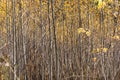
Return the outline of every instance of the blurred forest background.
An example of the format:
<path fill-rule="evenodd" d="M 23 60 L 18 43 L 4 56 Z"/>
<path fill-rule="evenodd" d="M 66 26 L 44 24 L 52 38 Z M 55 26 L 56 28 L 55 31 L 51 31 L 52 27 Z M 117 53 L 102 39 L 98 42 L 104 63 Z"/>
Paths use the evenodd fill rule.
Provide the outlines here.
<path fill-rule="evenodd" d="M 120 0 L 0 0 L 0 80 L 120 80 L 120 14 Z"/>

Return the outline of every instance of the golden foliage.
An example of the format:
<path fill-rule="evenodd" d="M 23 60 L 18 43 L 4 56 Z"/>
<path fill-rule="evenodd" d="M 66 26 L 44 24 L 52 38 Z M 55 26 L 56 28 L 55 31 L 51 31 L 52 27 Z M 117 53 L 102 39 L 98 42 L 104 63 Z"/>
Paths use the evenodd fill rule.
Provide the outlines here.
<path fill-rule="evenodd" d="M 120 38 L 117 34 L 116 36 L 111 37 L 116 40 L 119 40 Z"/>
<path fill-rule="evenodd" d="M 97 58 L 95 57 L 91 59 L 95 62 L 97 61 Z"/>
<path fill-rule="evenodd" d="M 105 52 L 105 54 L 108 50 L 108 48 L 103 48 L 103 52 Z"/>
<path fill-rule="evenodd" d="M 78 34 L 84 33 L 89 37 L 91 34 L 90 30 L 86 30 L 83 28 L 78 28 L 77 30 Z"/>
<path fill-rule="evenodd" d="M 103 48 L 99 48 L 93 49 L 92 53 L 98 53 L 98 55 L 101 51 L 102 52 L 106 53 L 108 50 L 108 48 L 104 47 Z"/>
<path fill-rule="evenodd" d="M 78 33 L 78 34 L 85 33 L 86 32 L 84 28 L 79 28 L 77 29 Z"/>
<path fill-rule="evenodd" d="M 98 9 L 101 9 L 105 7 L 106 3 L 104 2 L 105 1 L 99 0 L 98 7 Z"/>
<path fill-rule="evenodd" d="M 64 4 L 64 6 L 69 7 L 70 6 L 70 2 L 69 1 L 65 1 Z"/>
<path fill-rule="evenodd" d="M 86 35 L 89 36 L 91 35 L 91 32 L 90 31 L 86 31 Z"/>
<path fill-rule="evenodd" d="M 0 21 L 4 20 L 2 19 L 6 17 L 6 2 L 0 2 Z"/>
<path fill-rule="evenodd" d="M 21 4 L 24 9 L 26 7 L 26 3 L 22 0 L 21 0 Z"/>

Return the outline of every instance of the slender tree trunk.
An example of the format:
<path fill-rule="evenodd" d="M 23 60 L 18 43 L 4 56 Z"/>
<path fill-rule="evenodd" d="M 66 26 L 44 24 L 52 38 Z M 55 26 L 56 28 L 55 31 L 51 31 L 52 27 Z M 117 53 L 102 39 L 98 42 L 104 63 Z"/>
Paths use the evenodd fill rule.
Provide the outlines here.
<path fill-rule="evenodd" d="M 53 34 L 54 46 L 54 50 L 56 61 L 56 65 L 55 63 L 56 67 L 55 66 L 56 70 L 55 68 L 56 71 L 56 80 L 59 80 L 59 58 L 57 50 L 57 46 L 56 37 L 56 28 L 55 23 L 55 19 L 54 15 L 55 17 L 54 12 L 54 0 L 51 0 L 51 4 L 52 14 L 52 18 L 53 30 Z"/>
<path fill-rule="evenodd" d="M 79 35 L 79 46 L 78 51 L 80 52 L 77 52 L 81 54 L 79 55 L 80 57 L 80 74 L 81 72 L 80 76 L 81 74 L 81 80 L 83 80 L 83 70 L 82 66 L 83 68 L 82 61 L 82 55 L 83 57 L 82 52 L 82 35 Z M 78 24 L 78 28 L 82 28 L 82 24 L 81 15 L 81 9 L 80 0 L 78 0 L 78 22 L 79 20 Z"/>
<path fill-rule="evenodd" d="M 17 73 L 16 60 L 16 55 L 17 57 L 16 50 L 16 14 L 15 16 L 16 12 L 15 7 L 16 3 L 15 0 L 12 0 L 12 20 L 13 34 L 13 56 L 14 70 L 14 80 L 17 80 L 17 75 L 16 71 Z"/>

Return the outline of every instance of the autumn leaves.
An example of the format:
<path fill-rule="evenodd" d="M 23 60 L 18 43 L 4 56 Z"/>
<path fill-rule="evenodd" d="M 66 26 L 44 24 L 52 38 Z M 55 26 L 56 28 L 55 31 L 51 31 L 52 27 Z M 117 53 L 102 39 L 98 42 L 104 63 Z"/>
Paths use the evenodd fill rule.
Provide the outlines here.
<path fill-rule="evenodd" d="M 78 30 L 78 34 L 84 33 L 88 36 L 92 35 L 91 34 L 90 30 L 86 30 L 83 28 L 78 28 L 77 32 Z"/>
<path fill-rule="evenodd" d="M 98 53 L 98 55 L 101 51 L 102 52 L 106 53 L 108 50 L 109 49 L 105 47 L 103 48 L 97 48 L 92 50 L 92 53 Z"/>
<path fill-rule="evenodd" d="M 101 9 L 105 7 L 106 3 L 104 1 L 100 0 L 99 0 L 98 5 L 98 9 Z"/>
<path fill-rule="evenodd" d="M 78 34 L 83 34 L 84 33 L 85 34 L 89 37 L 91 35 L 91 31 L 90 30 L 86 30 L 83 28 L 78 28 L 77 30 Z M 114 35 L 116 36 L 111 37 L 111 39 L 118 40 L 120 40 L 120 39 L 119 35 Z"/>
<path fill-rule="evenodd" d="M 95 0 L 93 1 L 98 4 L 97 5 L 98 10 L 104 9 L 107 4 L 109 4 L 113 3 L 113 0 Z"/>
<path fill-rule="evenodd" d="M 6 16 L 6 3 L 4 2 L 0 2 L 0 22 L 3 21 Z"/>

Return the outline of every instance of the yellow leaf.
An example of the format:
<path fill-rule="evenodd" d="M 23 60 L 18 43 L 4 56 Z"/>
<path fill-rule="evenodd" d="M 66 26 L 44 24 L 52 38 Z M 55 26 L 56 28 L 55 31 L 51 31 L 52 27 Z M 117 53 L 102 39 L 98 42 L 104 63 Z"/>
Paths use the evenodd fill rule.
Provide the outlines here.
<path fill-rule="evenodd" d="M 86 35 L 89 36 L 91 35 L 91 32 L 90 31 L 86 31 Z"/>
<path fill-rule="evenodd" d="M 25 2 L 23 1 L 21 1 L 22 7 L 25 8 L 26 6 Z"/>
<path fill-rule="evenodd" d="M 86 32 L 84 28 L 78 28 L 77 32 L 78 30 L 78 34 Z"/>
<path fill-rule="evenodd" d="M 95 50 L 98 52 L 100 52 L 100 49 L 98 48 Z"/>
<path fill-rule="evenodd" d="M 100 49 L 98 48 L 95 49 L 94 50 L 93 48 L 92 53 L 96 53 L 100 52 Z"/>
<path fill-rule="evenodd" d="M 117 34 L 116 36 L 113 37 L 113 39 L 119 40 L 120 38 Z"/>
<path fill-rule="evenodd" d="M 106 3 L 103 1 L 99 0 L 98 7 L 98 9 L 101 9 L 105 7 Z"/>
<path fill-rule="evenodd" d="M 92 60 L 95 62 L 96 62 L 97 58 L 95 56 Z"/>
<path fill-rule="evenodd" d="M 107 52 L 108 50 L 108 48 L 103 48 L 103 52 Z"/>

